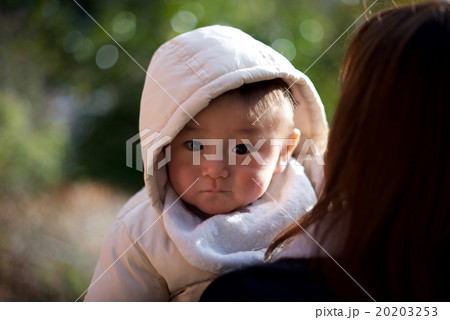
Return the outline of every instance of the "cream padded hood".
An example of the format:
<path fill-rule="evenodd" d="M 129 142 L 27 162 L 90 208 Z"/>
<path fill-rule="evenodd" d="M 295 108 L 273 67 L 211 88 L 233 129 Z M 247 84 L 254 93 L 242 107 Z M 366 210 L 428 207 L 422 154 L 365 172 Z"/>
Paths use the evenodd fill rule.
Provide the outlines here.
<path fill-rule="evenodd" d="M 326 147 L 328 128 L 322 102 L 313 85 L 306 75 L 295 69 L 289 61 L 273 49 L 235 28 L 222 26 L 209 26 L 182 34 L 162 45 L 155 53 L 149 65 L 141 100 L 140 119 L 141 146 L 144 165 L 144 178 L 148 195 L 156 212 L 161 213 L 164 203 L 167 175 L 165 166 L 157 170 L 157 163 L 165 157 L 163 149 L 195 115 L 208 105 L 210 101 L 225 92 L 239 87 L 245 83 L 250 83 L 278 78 L 282 79 L 289 85 L 298 107 L 294 114 L 296 127 L 301 131 L 300 147 L 305 139 L 312 138 L 322 155 Z M 314 165 L 315 161 L 310 161 L 312 166 L 304 163 L 306 171 L 314 183 L 322 169 Z M 159 136 L 154 139 L 156 132 Z M 149 131 L 152 135 L 149 139 Z"/>

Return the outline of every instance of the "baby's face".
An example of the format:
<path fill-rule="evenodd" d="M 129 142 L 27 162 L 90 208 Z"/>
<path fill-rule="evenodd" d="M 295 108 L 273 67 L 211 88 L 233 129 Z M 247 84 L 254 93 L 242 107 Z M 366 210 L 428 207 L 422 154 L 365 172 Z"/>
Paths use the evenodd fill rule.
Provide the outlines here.
<path fill-rule="evenodd" d="M 189 122 L 175 138 L 171 144 L 171 160 L 168 165 L 169 178 L 175 191 L 184 201 L 205 213 L 211 215 L 227 213 L 239 208 L 246 206 L 260 197 L 266 190 L 270 183 L 272 176 L 282 171 L 279 159 L 285 148 L 271 144 L 271 138 L 286 138 L 286 134 L 282 135 L 280 129 L 270 127 L 263 117 L 252 125 L 254 121 L 248 117 L 248 108 L 236 96 L 227 96 L 213 101 L 195 117 L 198 125 L 193 121 Z"/>

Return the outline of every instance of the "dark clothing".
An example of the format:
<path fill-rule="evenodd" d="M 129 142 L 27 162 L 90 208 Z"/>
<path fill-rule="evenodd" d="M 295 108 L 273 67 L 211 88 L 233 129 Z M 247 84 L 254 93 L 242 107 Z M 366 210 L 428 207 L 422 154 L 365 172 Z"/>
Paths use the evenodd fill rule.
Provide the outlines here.
<path fill-rule="evenodd" d="M 316 260 L 304 259 L 287 259 L 267 264 L 259 265 L 235 271 L 222 275 L 211 283 L 203 293 L 200 300 L 206 302 L 218 301 L 227 302 L 267 302 L 271 301 L 278 302 L 323 302 L 346 301 L 373 301 L 371 297 L 332 260 L 321 258 Z M 405 295 L 402 290 L 400 295 L 394 296 L 386 290 L 375 295 L 373 289 L 369 290 L 377 301 L 449 301 L 448 278 L 441 268 L 436 273 L 437 277 L 441 278 L 440 284 L 434 287 L 431 296 L 413 296 L 412 292 Z M 335 293 L 327 279 L 335 278 L 334 287 L 340 291 Z M 371 280 L 376 281 L 377 274 L 373 276 Z M 328 277 L 323 276 L 326 272 Z M 368 288 L 367 284 L 364 284 Z"/>
<path fill-rule="evenodd" d="M 284 259 L 277 262 L 255 266 L 231 272 L 216 279 L 204 292 L 200 301 L 247 302 L 261 302 L 271 301 L 284 302 L 301 301 L 305 302 L 318 301 L 337 301 L 336 297 L 331 290 L 324 277 L 315 272 L 312 272 L 310 261 L 305 259 Z"/>

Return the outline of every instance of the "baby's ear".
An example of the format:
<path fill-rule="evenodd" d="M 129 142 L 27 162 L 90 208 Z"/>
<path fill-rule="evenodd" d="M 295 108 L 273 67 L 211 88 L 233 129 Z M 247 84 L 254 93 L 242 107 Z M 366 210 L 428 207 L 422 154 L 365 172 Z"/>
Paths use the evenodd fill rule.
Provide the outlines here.
<path fill-rule="evenodd" d="M 283 172 L 284 171 L 291 156 L 295 148 L 298 144 L 300 140 L 300 136 L 301 134 L 299 129 L 295 128 L 294 128 L 285 141 L 285 143 L 282 147 L 280 151 L 279 157 L 274 172 L 274 174 L 278 174 Z"/>

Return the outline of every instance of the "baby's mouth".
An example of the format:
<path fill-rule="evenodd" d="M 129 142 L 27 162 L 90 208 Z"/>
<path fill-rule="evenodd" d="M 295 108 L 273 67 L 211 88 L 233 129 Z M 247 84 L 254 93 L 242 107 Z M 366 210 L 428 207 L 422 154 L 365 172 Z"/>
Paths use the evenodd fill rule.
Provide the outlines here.
<path fill-rule="evenodd" d="M 230 192 L 230 191 L 218 189 L 206 189 L 208 190 L 204 190 L 201 192 L 208 193 L 225 193 Z"/>

